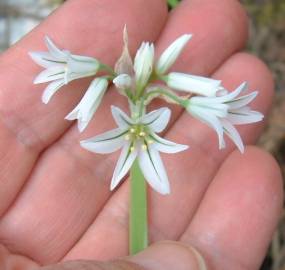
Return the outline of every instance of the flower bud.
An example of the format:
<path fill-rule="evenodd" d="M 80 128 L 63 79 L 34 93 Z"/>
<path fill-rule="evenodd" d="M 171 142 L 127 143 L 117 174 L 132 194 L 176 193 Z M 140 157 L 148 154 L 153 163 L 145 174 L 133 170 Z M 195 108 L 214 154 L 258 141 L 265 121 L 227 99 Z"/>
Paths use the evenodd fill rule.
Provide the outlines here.
<path fill-rule="evenodd" d="M 174 63 L 178 57 L 181 53 L 185 46 L 192 36 L 193 35 L 188 34 L 184 34 L 175 40 L 162 54 L 158 60 L 158 61 L 156 65 L 156 72 L 159 74 L 165 74 L 165 73 Z"/>
<path fill-rule="evenodd" d="M 147 43 L 143 42 L 136 54 L 134 62 L 134 66 L 136 81 L 138 88 L 139 89 L 144 88 L 147 83 L 149 79 L 153 69 L 154 55 L 154 45 L 147 42 Z"/>
<path fill-rule="evenodd" d="M 118 89 L 122 89 L 122 90 L 130 88 L 132 84 L 132 80 L 130 76 L 127 74 L 122 74 L 118 75 L 118 76 L 114 78 L 113 82 Z"/>

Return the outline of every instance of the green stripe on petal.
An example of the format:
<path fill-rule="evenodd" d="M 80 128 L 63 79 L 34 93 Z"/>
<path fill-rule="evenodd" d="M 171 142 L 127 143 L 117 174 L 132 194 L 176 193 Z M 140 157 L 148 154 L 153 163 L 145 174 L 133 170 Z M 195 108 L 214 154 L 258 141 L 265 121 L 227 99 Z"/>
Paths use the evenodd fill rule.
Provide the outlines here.
<path fill-rule="evenodd" d="M 165 107 L 151 112 L 142 117 L 141 122 L 143 124 L 148 126 L 151 130 L 155 132 L 159 132 L 163 131 L 166 127 L 170 119 L 171 113 L 170 109 L 169 109 Z"/>
<path fill-rule="evenodd" d="M 150 146 L 144 151 L 140 151 L 139 155 L 138 156 L 138 161 L 141 169 L 147 181 L 153 189 L 162 194 L 169 194 L 170 190 L 169 183 L 166 171 L 159 154 L 157 150 Z"/>
<path fill-rule="evenodd" d="M 89 139 L 80 142 L 81 146 L 86 149 L 92 152 L 99 153 L 111 153 L 119 149 L 123 146 L 126 141 L 125 142 L 124 135 L 128 132 L 127 130 L 123 131 L 119 128 L 104 132 L 106 133 L 104 133 Z"/>
<path fill-rule="evenodd" d="M 178 144 L 160 137 L 160 136 L 157 135 L 153 133 L 149 135 L 151 139 L 153 139 L 155 143 L 153 145 L 154 148 L 159 151 L 165 153 L 177 153 L 185 150 L 189 148 L 187 145 Z"/>
<path fill-rule="evenodd" d="M 111 190 L 113 190 L 119 183 L 128 172 L 130 169 L 137 156 L 138 151 L 136 147 L 131 143 L 129 142 L 125 144 L 123 148 L 120 156 L 115 169 L 114 172 L 111 183 Z"/>

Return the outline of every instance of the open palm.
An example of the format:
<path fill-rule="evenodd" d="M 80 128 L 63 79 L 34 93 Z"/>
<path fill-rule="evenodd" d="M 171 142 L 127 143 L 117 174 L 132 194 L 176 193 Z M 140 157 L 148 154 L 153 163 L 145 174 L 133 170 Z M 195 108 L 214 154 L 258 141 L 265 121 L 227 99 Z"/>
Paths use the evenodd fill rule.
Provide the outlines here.
<path fill-rule="evenodd" d="M 86 79 L 72 83 L 59 92 L 46 107 L 39 101 L 44 85 L 32 85 L 33 79 L 40 69 L 29 59 L 28 51 L 44 50 L 43 36 L 47 34 L 61 47 L 70 49 L 74 53 L 93 56 L 112 65 L 120 54 L 122 46 L 122 29 L 127 23 L 131 52 L 135 51 L 142 40 L 155 41 L 157 51 L 161 52 L 170 42 L 183 33 L 194 33 L 193 38 L 175 65 L 175 70 L 201 75 L 209 75 L 222 80 L 227 88 L 232 89 L 245 80 L 249 82 L 249 89 L 261 91 L 252 107 L 266 114 L 270 107 L 273 91 L 273 82 L 269 71 L 258 59 L 245 53 L 237 52 L 244 46 L 247 36 L 247 18 L 236 0 L 184 0 L 176 10 L 168 14 L 164 0 L 104 0 L 69 0 L 29 35 L 0 57 L 0 156 L 0 265 L 2 270 L 31 269 L 64 261 L 83 259 L 89 260 L 106 260 L 126 256 L 128 252 L 128 179 L 114 192 L 108 191 L 117 155 L 95 155 L 81 148 L 78 141 L 110 129 L 114 126 L 110 111 L 110 105 L 127 108 L 124 100 L 114 91 L 109 91 L 87 131 L 80 135 L 75 124 L 63 119 L 81 97 L 88 84 Z M 228 140 L 227 150 L 219 151 L 214 131 L 173 106 L 172 122 L 165 136 L 175 141 L 189 145 L 190 149 L 175 156 L 163 156 L 170 180 L 171 190 L 170 196 L 163 196 L 149 190 L 150 241 L 173 240 L 178 242 L 160 242 L 141 254 L 127 259 L 149 269 L 198 269 L 191 245 L 204 256 L 209 269 L 258 269 L 263 258 L 280 213 L 282 202 L 281 176 L 275 161 L 266 153 L 253 146 L 246 148 L 245 154 L 241 155 Z M 253 143 L 260 134 L 263 124 L 254 124 L 239 129 L 245 143 Z M 92 261 L 82 261 L 49 267 L 52 269 L 104 269 Z M 135 267 L 120 260 L 120 268 Z"/>

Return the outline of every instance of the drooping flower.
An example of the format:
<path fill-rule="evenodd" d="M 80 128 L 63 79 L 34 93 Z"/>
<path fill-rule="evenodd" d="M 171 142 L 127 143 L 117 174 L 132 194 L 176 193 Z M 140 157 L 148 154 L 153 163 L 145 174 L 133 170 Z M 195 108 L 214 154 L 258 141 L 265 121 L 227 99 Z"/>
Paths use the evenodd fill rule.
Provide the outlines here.
<path fill-rule="evenodd" d="M 144 115 L 136 119 L 132 119 L 117 107 L 112 106 L 112 114 L 116 123 L 119 127 L 92 138 L 82 141 L 81 142 L 81 146 L 90 151 L 97 153 L 110 153 L 122 148 L 122 151 L 113 174 L 111 185 L 111 190 L 114 189 L 128 172 L 136 158 L 138 159 L 139 165 L 148 183 L 158 192 L 162 194 L 168 194 L 170 190 L 167 174 L 159 154 L 159 152 L 170 153 L 176 153 L 187 149 L 188 146 L 175 143 L 162 138 L 156 134 L 164 130 L 169 122 L 171 111 L 167 108 L 161 108 Z"/>
<path fill-rule="evenodd" d="M 43 93 L 42 100 L 44 103 L 48 103 L 53 94 L 63 86 L 73 80 L 80 78 L 91 76 L 96 74 L 100 66 L 99 61 L 94 58 L 90 57 L 71 54 L 69 51 L 61 50 L 53 43 L 49 37 L 45 37 L 45 42 L 49 52 L 31 52 L 29 53 L 32 59 L 39 65 L 46 69 L 37 76 L 34 81 L 35 84 L 50 82 Z"/>
<path fill-rule="evenodd" d="M 254 100 L 258 93 L 257 90 L 251 93 L 243 96 L 239 96 L 241 92 L 247 89 L 247 83 L 243 83 L 232 92 L 218 97 L 191 97 L 188 101 L 186 108 L 189 113 L 215 130 L 218 136 L 220 149 L 225 147 L 224 133 L 233 141 L 242 153 L 244 150 L 244 146 L 240 136 L 234 125 L 248 124 L 258 122 L 263 119 L 263 115 L 259 112 L 251 110 L 248 104 L 253 100 Z"/>
<path fill-rule="evenodd" d="M 105 77 L 100 78 L 100 77 L 94 79 L 83 97 L 76 107 L 64 118 L 68 120 L 73 120 L 78 119 L 78 128 L 81 133 L 85 128 L 86 128 L 93 116 L 101 102 L 102 99 L 107 89 L 108 85 L 108 81 Z"/>
<path fill-rule="evenodd" d="M 132 78 L 127 74 L 121 74 L 117 76 L 113 79 L 113 82 L 118 89 L 122 90 L 130 88 L 132 85 Z"/>

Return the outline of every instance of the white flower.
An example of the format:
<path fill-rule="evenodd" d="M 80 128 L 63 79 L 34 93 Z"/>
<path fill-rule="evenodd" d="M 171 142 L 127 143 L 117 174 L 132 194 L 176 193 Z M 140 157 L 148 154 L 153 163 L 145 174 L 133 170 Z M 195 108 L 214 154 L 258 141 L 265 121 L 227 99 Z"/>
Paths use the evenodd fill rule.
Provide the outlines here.
<path fill-rule="evenodd" d="M 217 92 L 220 90 L 221 86 L 221 81 L 219 80 L 212 79 L 199 76 L 175 72 L 171 72 L 166 76 L 165 77 L 166 84 L 170 87 L 174 89 L 197 94 L 205 96 L 216 96 Z"/>
<path fill-rule="evenodd" d="M 69 120 L 73 120 L 78 119 L 78 128 L 81 133 L 87 126 L 97 109 L 100 104 L 106 90 L 107 90 L 108 84 L 108 80 L 104 78 L 95 78 L 92 82 L 85 94 L 79 103 L 65 118 L 65 119 Z"/>
<path fill-rule="evenodd" d="M 132 85 L 132 78 L 127 74 L 121 74 L 119 75 L 113 79 L 113 82 L 118 89 L 122 89 L 122 90 L 130 88 Z"/>
<path fill-rule="evenodd" d="M 154 57 L 154 45 L 147 42 L 143 42 L 137 52 L 134 61 L 134 67 L 136 82 L 139 89 L 142 89 L 147 83 L 149 79 L 153 69 Z"/>
<path fill-rule="evenodd" d="M 61 87 L 66 84 L 73 80 L 89 76 L 95 75 L 99 68 L 101 64 L 97 60 L 91 57 L 76 55 L 71 54 L 69 51 L 60 50 L 48 37 L 45 37 L 45 42 L 49 52 L 31 52 L 29 53 L 32 59 L 39 65 L 46 69 L 37 76 L 34 81 L 35 84 L 51 82 L 47 87 L 43 93 L 42 100 L 44 103 L 48 103 L 53 94 Z"/>
<path fill-rule="evenodd" d="M 174 63 L 184 48 L 185 46 L 192 36 L 191 34 L 184 34 L 175 40 L 161 55 L 156 64 L 156 72 L 159 74 L 164 74 Z"/>
<path fill-rule="evenodd" d="M 225 95 L 217 97 L 194 97 L 190 98 L 186 108 L 189 113 L 211 127 L 217 132 L 219 140 L 219 148 L 225 148 L 225 142 L 223 136 L 224 133 L 233 141 L 242 153 L 244 150 L 244 146 L 240 136 L 234 125 L 247 124 L 261 121 L 264 117 L 260 112 L 252 111 L 248 105 L 257 96 L 258 92 L 256 91 L 246 95 L 238 97 L 242 91 L 247 90 L 247 84 L 243 83 L 234 91 Z"/>
<path fill-rule="evenodd" d="M 113 190 L 128 172 L 136 158 L 147 182 L 158 192 L 162 194 L 168 194 L 170 191 L 168 179 L 165 169 L 159 154 L 159 151 L 166 153 L 174 153 L 182 151 L 188 148 L 188 146 L 175 143 L 162 138 L 155 134 L 164 130 L 168 123 L 170 118 L 170 110 L 167 108 L 161 108 L 151 112 L 135 120 L 129 117 L 117 107 L 112 106 L 112 115 L 119 128 L 117 128 L 92 138 L 82 141 L 81 142 L 81 146 L 92 152 L 99 153 L 110 153 L 122 148 L 122 151 L 113 174 L 111 185 L 111 190 Z"/>

